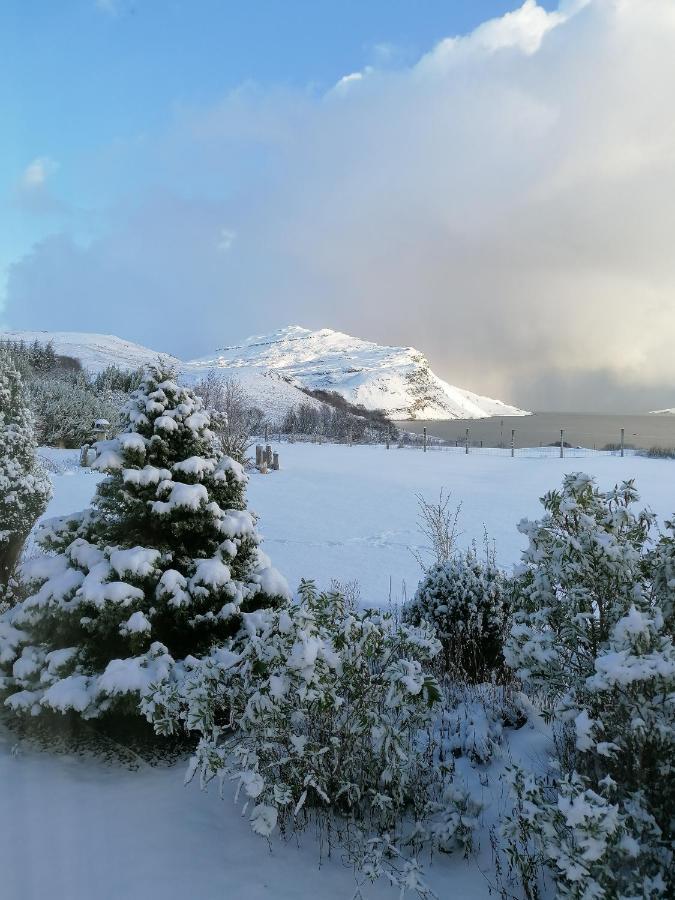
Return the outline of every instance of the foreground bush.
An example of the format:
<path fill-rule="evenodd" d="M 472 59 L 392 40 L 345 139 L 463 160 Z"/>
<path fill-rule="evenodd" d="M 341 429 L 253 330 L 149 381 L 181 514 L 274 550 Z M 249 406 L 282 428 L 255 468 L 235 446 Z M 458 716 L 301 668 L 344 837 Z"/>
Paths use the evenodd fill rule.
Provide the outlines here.
<path fill-rule="evenodd" d="M 469 846 L 479 807 L 440 766 L 432 735 L 440 691 L 427 667 L 441 647 L 429 628 L 395 627 L 389 618 L 376 611 L 356 612 L 338 593 L 318 594 L 311 583 L 302 583 L 299 603 L 277 610 L 244 615 L 244 641 L 214 652 L 206 662 L 187 666 L 183 683 L 162 687 L 143 701 L 143 708 L 160 732 L 171 734 L 179 727 L 198 732 L 200 741 L 190 769 L 205 784 L 215 777 L 233 778 L 243 794 L 253 830 L 263 836 L 300 829 L 315 820 L 328 838 L 334 833 L 354 864 L 374 878 L 385 870 L 389 878 L 405 880 L 415 868 L 414 851 L 427 841 L 446 850 Z M 412 858 L 403 860 L 402 847 L 406 846 Z"/>
<path fill-rule="evenodd" d="M 646 510 L 633 511 L 639 498 L 632 481 L 627 481 L 607 492 L 599 491 L 592 478 L 581 473 L 565 475 L 562 491 L 552 491 L 543 498 L 544 516 L 538 521 L 523 520 L 518 527 L 529 539 L 515 593 L 514 623 L 506 648 L 506 661 L 525 682 L 558 697 L 593 673 L 595 660 L 601 648 L 607 644 L 613 626 L 645 592 L 648 576 L 648 549 L 654 516 Z"/>
<path fill-rule="evenodd" d="M 545 496 L 543 520 L 522 526 L 531 539 L 516 601 L 516 620 L 505 655 L 522 679 L 540 691 L 557 735 L 558 771 L 552 781 L 515 771 L 512 781 L 516 809 L 505 826 L 511 863 L 520 871 L 528 896 L 536 896 L 545 870 L 554 881 L 557 896 L 576 898 L 652 898 L 673 896 L 673 811 L 675 804 L 675 667 L 672 565 L 672 538 L 664 538 L 651 549 L 652 516 L 645 511 L 635 514 L 630 507 L 639 499 L 631 482 L 602 494 L 587 475 L 567 475 L 562 490 Z"/>
<path fill-rule="evenodd" d="M 57 554 L 38 558 L 24 567 L 28 596 L 0 619 L 0 689 L 7 695 L 6 703 L 14 712 L 35 715 L 48 711 L 98 717 L 114 712 L 138 718 L 138 702 L 151 683 L 173 678 L 177 664 L 187 656 L 202 656 L 239 629 L 242 613 L 281 601 L 288 594 L 285 583 L 259 549 L 253 516 L 245 509 L 244 489 L 246 478 L 240 465 L 222 454 L 201 401 L 175 383 L 170 372 L 152 368 L 126 409 L 126 428 L 114 440 L 97 443 L 94 467 L 109 474 L 99 486 L 92 509 L 46 524 L 39 539 L 43 547 Z"/>
<path fill-rule="evenodd" d="M 508 608 L 506 596 L 506 579 L 495 564 L 491 554 L 487 551 L 485 562 L 479 560 L 475 548 L 463 553 L 456 553 L 443 562 L 431 566 L 421 582 L 413 599 L 403 609 L 404 620 L 416 626 L 427 621 L 434 626 L 444 651 L 445 670 L 461 678 L 474 682 L 489 680 L 491 673 L 503 666 L 502 652 L 508 619 Z"/>

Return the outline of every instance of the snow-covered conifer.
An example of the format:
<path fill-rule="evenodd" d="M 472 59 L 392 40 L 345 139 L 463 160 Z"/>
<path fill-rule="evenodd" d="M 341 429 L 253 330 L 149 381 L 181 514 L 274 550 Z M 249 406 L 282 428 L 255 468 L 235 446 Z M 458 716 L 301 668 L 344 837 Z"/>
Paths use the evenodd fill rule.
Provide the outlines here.
<path fill-rule="evenodd" d="M 91 510 L 46 524 L 40 539 L 43 547 L 57 552 L 28 564 L 25 575 L 31 594 L 0 621 L 0 660 L 4 660 L 6 703 L 14 710 L 37 714 L 46 709 L 77 712 L 86 718 L 101 716 L 109 711 L 134 713 L 148 686 L 177 676 L 186 657 L 199 657 L 239 629 L 242 613 L 273 604 L 289 595 L 286 584 L 260 549 L 253 516 L 245 507 L 244 491 L 246 479 L 242 466 L 222 454 L 201 400 L 175 382 L 172 372 L 153 367 L 127 405 L 125 428 L 115 439 L 96 443 L 93 467 L 109 474 L 100 485 Z"/>
<path fill-rule="evenodd" d="M 25 540 L 38 516 L 43 512 L 51 495 L 51 485 L 45 472 L 36 459 L 36 446 L 33 428 L 33 421 L 21 376 L 12 363 L 8 354 L 0 352 L 0 605 L 4 600 Z"/>

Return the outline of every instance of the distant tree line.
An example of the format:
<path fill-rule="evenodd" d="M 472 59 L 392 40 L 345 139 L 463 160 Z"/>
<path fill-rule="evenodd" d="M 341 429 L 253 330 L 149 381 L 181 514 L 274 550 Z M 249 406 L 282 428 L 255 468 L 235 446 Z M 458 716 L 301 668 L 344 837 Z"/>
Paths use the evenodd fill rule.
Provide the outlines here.
<path fill-rule="evenodd" d="M 130 392 L 140 384 L 143 376 L 142 369 L 127 371 L 112 365 L 93 376 L 83 370 L 79 360 L 70 356 L 56 353 L 52 342 L 1 340 L 0 351 L 21 374 L 35 419 L 36 436 L 39 444 L 71 448 L 78 447 L 91 440 L 93 423 L 104 418 L 115 428 L 119 423 L 121 410 Z"/>
<path fill-rule="evenodd" d="M 399 437 L 398 429 L 381 410 L 368 410 L 363 405 L 352 404 L 339 393 L 332 391 L 304 389 L 304 393 L 321 403 L 320 407 L 310 401 L 303 402 L 291 408 L 283 419 L 280 430 L 287 435 L 320 436 L 337 441 L 371 442 L 385 440 L 388 436 L 393 440 Z"/>

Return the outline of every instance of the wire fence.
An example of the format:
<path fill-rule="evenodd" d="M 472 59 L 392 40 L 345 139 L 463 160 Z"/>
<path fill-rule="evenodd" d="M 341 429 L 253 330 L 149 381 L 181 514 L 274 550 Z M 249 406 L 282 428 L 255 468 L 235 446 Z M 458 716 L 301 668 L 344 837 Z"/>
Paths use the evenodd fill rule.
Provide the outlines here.
<path fill-rule="evenodd" d="M 642 456 L 675 459 L 675 416 L 661 417 L 645 416 L 610 417 L 570 416 L 565 418 L 552 414 L 537 414 L 536 416 L 505 419 L 439 422 L 429 423 L 428 429 L 418 422 L 416 431 L 409 430 L 409 423 L 402 422 L 381 434 L 371 436 L 369 440 L 357 440 L 349 430 L 342 439 L 317 433 L 299 434 L 265 433 L 265 445 L 269 436 L 275 441 L 354 444 L 367 443 L 384 443 L 389 448 L 515 458 L 570 458 Z"/>
<path fill-rule="evenodd" d="M 631 448 L 604 450 L 594 448 L 563 446 L 561 451 L 560 446 L 514 447 L 507 447 L 503 448 L 474 445 L 469 446 L 451 445 L 427 442 L 426 452 L 443 453 L 458 455 L 473 455 L 520 458 L 572 458 L 636 456 L 647 452 Z M 423 442 L 411 442 L 397 445 L 400 449 L 419 450 L 424 450 Z"/>

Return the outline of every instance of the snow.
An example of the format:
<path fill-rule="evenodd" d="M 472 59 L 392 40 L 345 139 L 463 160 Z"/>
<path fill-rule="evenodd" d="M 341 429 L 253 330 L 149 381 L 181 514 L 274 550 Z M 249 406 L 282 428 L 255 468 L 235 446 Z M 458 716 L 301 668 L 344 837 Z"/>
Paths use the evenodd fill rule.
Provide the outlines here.
<path fill-rule="evenodd" d="M 250 817 L 263 835 L 271 824 L 267 810 L 251 807 L 244 818 L 238 813 L 227 784 L 223 801 L 215 788 L 204 794 L 194 785 L 184 787 L 185 763 L 131 770 L 86 757 L 35 752 L 0 725 L 0 895 L 19 900 L 91 900 L 165 900 L 239 898 L 243 900 L 351 900 L 356 888 L 353 872 L 342 865 L 340 852 L 321 863 L 312 831 L 285 843 L 273 835 L 270 845 L 251 831 Z M 252 475 L 247 493 L 266 537 L 265 549 L 294 588 L 302 575 L 327 586 L 331 578 L 360 580 L 363 604 L 387 604 L 391 577 L 393 600 L 402 599 L 402 582 L 413 592 L 421 574 L 408 546 L 418 546 L 415 492 L 435 500 L 441 487 L 452 490 L 454 501 L 463 501 L 461 544 L 481 539 L 483 522 L 497 545 L 498 561 L 508 568 L 516 563 L 526 540 L 514 524 L 523 516 L 538 517 L 538 497 L 561 482 L 563 473 L 583 468 L 605 487 L 634 476 L 644 502 L 662 519 L 675 511 L 675 462 L 644 458 L 532 459 L 389 450 L 377 446 L 281 445 L 282 471 L 268 476 Z M 438 854 L 426 875 L 439 896 L 486 900 L 490 894 L 482 871 L 492 874 L 488 828 L 498 822 L 502 807 L 497 799 L 481 815 L 480 850 L 474 859 Z M 67 465 L 68 451 L 49 451 L 57 464 L 51 475 L 55 491 L 46 516 L 70 514 L 88 504 L 101 475 Z M 503 757 L 531 770 L 540 764 L 550 746 L 547 730 L 537 718 L 517 732 L 508 730 Z M 113 692 L 147 684 L 164 662 L 160 648 L 151 668 L 121 659 L 109 667 L 107 688 Z M 90 684 L 61 678 L 49 698 L 54 705 L 86 702 Z M 483 746 L 489 734 L 477 711 L 472 711 L 470 734 L 460 735 L 461 741 Z M 179 597 L 187 586 L 177 573 L 166 572 L 158 589 Z M 385 884 L 363 887 L 364 900 L 390 900 L 398 894 Z M 632 613 L 620 627 L 628 637 L 643 626 Z M 458 773 L 475 782 L 477 775 L 465 759 L 458 759 Z M 314 649 L 298 647 L 299 661 Z M 35 697 L 16 695 L 30 707 Z M 564 812 L 571 817 L 584 812 L 571 807 Z"/>
<path fill-rule="evenodd" d="M 383 409 L 394 418 L 436 420 L 479 418 L 495 415 L 523 415 L 528 413 L 515 407 L 449 384 L 433 373 L 426 358 L 416 348 L 383 346 L 329 329 L 312 330 L 292 325 L 271 334 L 250 337 L 240 344 L 223 347 L 201 358 L 186 362 L 166 354 L 162 354 L 181 374 L 181 380 L 193 382 L 204 377 L 212 370 L 239 380 L 252 402 L 263 409 L 272 421 L 280 421 L 289 409 L 301 403 L 320 404 L 303 392 L 303 388 L 336 391 L 353 403 L 362 404 L 369 409 Z M 95 373 L 112 364 L 129 370 L 157 361 L 160 353 L 115 336 L 74 332 L 0 331 L 0 340 L 53 341 L 56 352 L 78 358 L 85 369 Z M 168 381 L 157 393 L 157 400 L 163 388 L 172 388 Z"/>
<path fill-rule="evenodd" d="M 112 567 L 121 578 L 129 575 L 144 578 L 153 573 L 161 555 L 160 551 L 137 546 L 133 548 L 122 550 L 115 550 L 110 553 L 110 562 Z"/>
<path fill-rule="evenodd" d="M 527 415 L 523 410 L 448 384 L 433 373 L 426 358 L 415 348 L 383 346 L 329 329 L 313 331 L 297 326 L 289 326 L 271 334 L 250 337 L 241 344 L 222 348 L 207 356 L 186 363 L 183 376 L 191 379 L 204 376 L 209 370 L 221 371 L 240 380 L 250 395 L 256 398 L 262 375 L 273 376 L 297 388 L 316 389 L 338 392 L 353 404 L 361 404 L 369 409 L 382 409 L 395 419 L 430 419 L 479 418 L 495 415 Z M 268 377 L 267 391 L 272 388 L 275 380 Z"/>
<path fill-rule="evenodd" d="M 164 486 L 170 491 L 168 501 L 156 501 L 152 502 L 152 507 L 155 512 L 160 513 L 168 513 L 175 508 L 181 507 L 197 511 L 201 504 L 206 504 L 208 501 L 208 492 L 205 486 L 201 484 L 197 484 L 191 485 L 177 482 L 173 483 L 168 481 L 160 483 L 159 490 Z"/>
<path fill-rule="evenodd" d="M 675 461 L 639 457 L 533 458 L 416 451 L 382 447 L 284 443 L 278 446 L 283 470 L 267 475 L 252 474 L 247 491 L 250 509 L 258 514 L 264 549 L 294 591 L 302 577 L 315 579 L 320 586 L 328 587 L 333 577 L 344 583 L 358 580 L 364 605 L 379 605 L 389 600 L 398 601 L 413 595 L 422 573 L 409 548 L 420 550 L 421 541 L 418 529 L 416 492 L 433 502 L 442 488 L 452 493 L 452 505 L 462 502 L 459 544 L 464 547 L 483 540 L 483 527 L 496 542 L 497 562 L 510 571 L 528 542 L 526 536 L 517 530 L 516 523 L 523 518 L 538 519 L 541 509 L 538 497 L 561 484 L 563 474 L 581 470 L 597 478 L 601 488 L 608 488 L 624 479 L 634 477 L 644 505 L 650 506 L 661 520 L 671 517 L 675 511 Z M 69 514 L 88 505 L 101 476 L 78 467 L 51 476 L 56 491 L 44 517 Z M 224 535 L 253 527 L 250 511 L 228 511 L 221 525 Z M 72 456 L 71 451 L 50 451 L 55 458 Z"/>
<path fill-rule="evenodd" d="M 104 671 L 96 681 L 96 692 L 112 695 L 131 693 L 145 693 L 151 685 L 164 679 L 168 676 L 171 666 L 171 660 L 162 644 L 155 642 L 150 647 L 148 653 L 141 656 L 124 659 L 116 659 L 109 662 Z"/>
<path fill-rule="evenodd" d="M 174 464 L 173 471 L 192 476 L 201 479 L 206 475 L 212 473 L 216 465 L 215 460 L 196 456 L 192 456 L 187 459 Z"/>
<path fill-rule="evenodd" d="M 319 865 L 317 848 L 309 838 L 284 843 L 274 838 L 270 849 L 262 838 L 252 833 L 248 819 L 241 816 L 230 799 L 220 800 L 216 789 L 203 794 L 196 785 L 184 786 L 185 764 L 134 771 L 72 756 L 55 756 L 19 748 L 14 755 L 15 736 L 0 730 L 0 781 L 3 801 L 0 805 L 0 866 L 3 898 L 10 900 L 182 900 L 193 898 L 200 900 L 314 900 L 352 900 L 356 886 L 352 872 L 341 864 L 338 854 Z M 482 877 L 473 866 L 458 859 L 452 869 L 453 885 L 463 899 L 487 898 Z M 398 895 L 385 885 L 364 889 L 365 900 L 394 900 Z"/>
<path fill-rule="evenodd" d="M 57 681 L 46 690 L 41 699 L 41 704 L 48 706 L 57 711 L 64 712 L 69 709 L 73 709 L 82 713 L 88 707 L 91 701 L 91 678 L 81 674 L 73 674 Z M 10 702 L 15 698 L 11 696 Z"/>
<path fill-rule="evenodd" d="M 195 573 L 189 582 L 191 591 L 195 586 L 200 585 L 214 588 L 223 587 L 230 583 L 232 577 L 230 568 L 226 565 L 218 557 L 196 561 L 197 563 Z"/>
<path fill-rule="evenodd" d="M 146 465 L 141 469 L 124 469 L 122 475 L 124 482 L 131 485 L 146 487 L 150 485 L 157 485 L 160 481 L 171 480 L 171 472 L 166 469 L 161 469 L 150 465 Z"/>
<path fill-rule="evenodd" d="M 116 336 L 82 332 L 40 331 L 0 331 L 0 340 L 16 341 L 21 340 L 27 343 L 32 343 L 36 340 L 41 343 L 53 342 L 54 349 L 57 354 L 70 356 L 80 360 L 82 367 L 93 373 L 98 373 L 113 363 L 123 369 L 132 370 L 157 361 L 160 355 L 158 352 Z M 170 363 L 179 364 L 180 360 L 167 354 L 162 354 Z"/>

